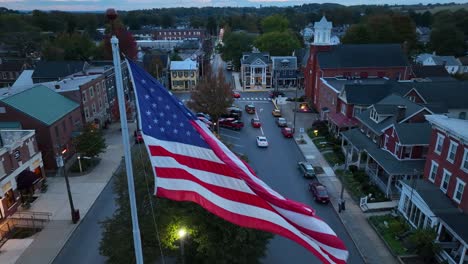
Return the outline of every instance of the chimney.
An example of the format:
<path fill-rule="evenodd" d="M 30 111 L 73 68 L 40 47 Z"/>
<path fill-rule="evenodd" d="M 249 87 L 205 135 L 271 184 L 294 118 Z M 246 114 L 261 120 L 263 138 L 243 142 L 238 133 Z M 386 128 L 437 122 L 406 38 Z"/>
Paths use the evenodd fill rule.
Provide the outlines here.
<path fill-rule="evenodd" d="M 403 105 L 399 105 L 398 107 L 397 105 L 396 116 L 396 121 L 399 122 L 405 118 L 406 108 L 407 107 Z"/>

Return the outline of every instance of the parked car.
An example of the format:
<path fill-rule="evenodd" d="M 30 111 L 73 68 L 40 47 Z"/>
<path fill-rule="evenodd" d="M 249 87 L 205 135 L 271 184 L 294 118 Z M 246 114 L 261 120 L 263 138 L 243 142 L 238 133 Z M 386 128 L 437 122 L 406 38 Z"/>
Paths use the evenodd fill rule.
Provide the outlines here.
<path fill-rule="evenodd" d="M 232 92 L 232 97 L 235 98 L 240 98 L 241 96 L 241 94 L 235 91 Z"/>
<path fill-rule="evenodd" d="M 138 144 L 143 143 L 143 137 L 141 131 L 142 130 L 136 130 L 134 133 L 135 140 L 135 144 Z"/>
<path fill-rule="evenodd" d="M 195 115 L 198 117 L 202 117 L 208 120 L 208 121 L 212 121 L 212 119 L 210 115 L 208 114 L 202 113 L 204 112 L 200 112 Z"/>
<path fill-rule="evenodd" d="M 219 126 L 235 130 L 240 130 L 244 127 L 244 123 L 241 121 L 234 118 L 227 118 L 223 119 L 220 119 L 219 122 Z"/>
<path fill-rule="evenodd" d="M 287 122 L 285 118 L 279 117 L 276 121 L 277 125 L 280 127 L 285 127 L 287 126 Z"/>
<path fill-rule="evenodd" d="M 298 168 L 301 172 L 305 178 L 312 178 L 316 176 L 316 175 L 315 171 L 313 167 L 310 163 L 304 162 L 298 162 Z"/>
<path fill-rule="evenodd" d="M 264 136 L 257 136 L 256 138 L 257 146 L 260 147 L 268 147 L 268 142 L 266 137 Z"/>
<path fill-rule="evenodd" d="M 245 105 L 245 111 L 249 114 L 255 114 L 256 108 L 255 110 L 255 106 L 251 104 L 247 104 L 249 105 Z"/>
<path fill-rule="evenodd" d="M 234 118 L 238 120 L 241 119 L 242 115 L 242 110 L 240 108 L 236 107 L 233 106 L 226 109 L 226 113 L 221 116 L 221 118 Z"/>
<path fill-rule="evenodd" d="M 285 95 L 283 92 L 279 91 L 273 91 L 269 93 L 269 97 L 272 98 L 274 98 L 280 96 L 284 97 Z"/>
<path fill-rule="evenodd" d="M 282 133 L 284 137 L 288 138 L 292 138 L 293 136 L 293 132 L 292 128 L 287 127 L 283 127 L 281 130 L 281 134 Z"/>
<path fill-rule="evenodd" d="M 251 123 L 252 127 L 256 128 L 260 128 L 261 126 L 260 120 L 256 118 L 252 118 L 251 121 Z"/>
<path fill-rule="evenodd" d="M 318 182 L 312 182 L 314 183 L 309 183 L 309 190 L 312 194 L 316 202 L 327 203 L 331 202 L 330 201 L 330 200 L 327 189 L 325 186 Z"/>
<path fill-rule="evenodd" d="M 280 109 L 275 109 L 272 111 L 272 115 L 275 117 L 281 117 L 282 115 Z"/>
<path fill-rule="evenodd" d="M 204 117 L 198 117 L 198 119 L 204 123 L 205 124 L 206 124 L 208 128 L 211 128 L 213 124 L 212 122 Z"/>

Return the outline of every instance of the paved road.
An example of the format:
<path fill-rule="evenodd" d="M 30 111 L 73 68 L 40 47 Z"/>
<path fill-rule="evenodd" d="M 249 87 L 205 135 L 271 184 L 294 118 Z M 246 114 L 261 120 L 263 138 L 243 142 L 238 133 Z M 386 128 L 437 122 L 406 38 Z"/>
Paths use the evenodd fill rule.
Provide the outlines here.
<path fill-rule="evenodd" d="M 59 254 L 55 259 L 53 263 L 56 264 L 74 264 L 91 263 L 95 264 L 106 263 L 106 257 L 99 255 L 99 245 L 102 234 L 101 226 L 99 222 L 104 220 L 108 217 L 111 217 L 117 207 L 115 201 L 116 196 L 113 191 L 113 185 L 116 177 L 113 177 L 104 189 L 80 225 L 75 231 Z"/>
<path fill-rule="evenodd" d="M 212 67 L 213 72 L 218 73 L 219 69 L 222 69 L 223 73 L 225 77 L 226 82 L 231 83 L 233 84 L 232 79 L 232 72 L 226 70 L 226 64 L 222 59 L 220 55 L 221 54 L 215 53 L 214 56 L 213 60 L 211 61 Z"/>
<path fill-rule="evenodd" d="M 304 159 L 301 153 L 295 144 L 293 139 L 287 139 L 283 137 L 271 114 L 273 107 L 272 103 L 267 101 L 251 101 L 256 107 L 258 116 L 262 123 L 262 129 L 255 129 L 250 126 L 250 119 L 255 115 L 250 115 L 244 112 L 242 117 L 245 124 L 244 129 L 240 132 L 223 129 L 220 131 L 222 138 L 234 146 L 234 150 L 247 155 L 253 168 L 266 183 L 284 196 L 310 205 L 316 209 L 318 215 L 327 222 L 344 241 L 350 251 L 350 257 L 348 263 L 364 263 L 359 254 L 351 239 L 347 233 L 331 205 L 323 205 L 314 203 L 307 189 L 307 182 L 309 181 L 302 178 L 296 167 L 296 162 Z M 285 238 L 275 236 L 268 248 L 263 262 L 271 264 L 294 263 L 321 263 L 312 254 L 297 244 Z M 270 145 L 267 149 L 258 149 L 255 142 L 255 136 L 263 134 L 266 136 Z M 236 102 L 242 109 L 248 101 L 239 101 Z M 250 97 L 250 93 L 246 93 L 241 96 Z M 257 97 L 261 98 L 261 93 L 258 93 Z"/>

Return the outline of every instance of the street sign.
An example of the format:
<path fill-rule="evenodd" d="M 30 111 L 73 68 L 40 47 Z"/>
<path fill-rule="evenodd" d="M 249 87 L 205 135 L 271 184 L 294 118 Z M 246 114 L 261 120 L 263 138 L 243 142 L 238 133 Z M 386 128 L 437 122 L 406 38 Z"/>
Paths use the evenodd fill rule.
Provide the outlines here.
<path fill-rule="evenodd" d="M 304 133 L 304 128 L 300 128 L 299 131 L 300 133 Z"/>

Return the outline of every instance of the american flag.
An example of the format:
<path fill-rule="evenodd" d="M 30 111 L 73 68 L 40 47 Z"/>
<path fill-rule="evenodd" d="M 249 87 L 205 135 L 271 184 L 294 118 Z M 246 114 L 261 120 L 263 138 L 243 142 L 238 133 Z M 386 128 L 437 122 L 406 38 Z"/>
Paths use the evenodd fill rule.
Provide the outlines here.
<path fill-rule="evenodd" d="M 155 192 L 157 196 L 179 201 L 191 201 L 200 205 L 210 212 L 236 225 L 268 231 L 288 238 L 305 247 L 324 263 L 346 263 L 348 252 L 344 244 L 324 221 L 315 215 L 315 211 L 306 205 L 285 198 L 273 190 L 256 176 L 253 170 L 233 153 L 221 142 L 212 133 L 188 108 L 157 81 L 132 61 L 127 61 L 135 89 L 141 129 L 156 177 L 155 182 Z"/>

